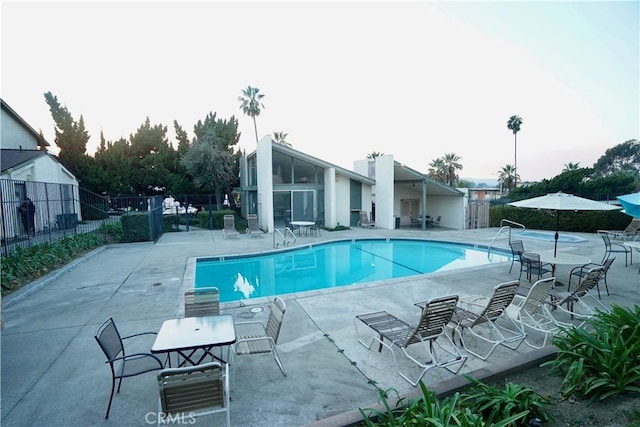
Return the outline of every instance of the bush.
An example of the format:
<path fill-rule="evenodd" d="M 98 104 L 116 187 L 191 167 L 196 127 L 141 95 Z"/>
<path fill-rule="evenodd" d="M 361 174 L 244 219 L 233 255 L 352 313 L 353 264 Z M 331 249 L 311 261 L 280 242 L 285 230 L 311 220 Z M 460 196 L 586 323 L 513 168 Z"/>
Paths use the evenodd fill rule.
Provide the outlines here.
<path fill-rule="evenodd" d="M 209 229 L 222 229 L 224 226 L 224 221 L 223 219 L 224 215 L 234 215 L 235 226 L 238 231 L 243 231 L 247 228 L 247 224 L 246 220 L 236 215 L 236 212 L 232 210 L 223 210 L 219 211 L 212 211 L 211 213 L 208 211 L 202 211 L 198 212 L 197 216 L 198 220 L 198 226 L 202 228 Z M 212 222 L 213 226 L 209 227 L 210 218 L 212 218 Z"/>
<path fill-rule="evenodd" d="M 101 245 L 102 241 L 96 233 L 87 233 L 68 236 L 52 243 L 46 243 L 35 245 L 25 248 L 18 248 L 8 256 L 2 256 L 0 280 L 2 289 L 2 295 L 8 294 L 28 282 L 42 276 L 50 271 L 67 263 L 82 254 Z"/>
<path fill-rule="evenodd" d="M 142 212 L 140 213 L 134 213 L 122 216 L 121 220 L 123 231 L 123 236 L 121 240 L 123 243 L 148 241 L 152 240 L 151 235 L 150 217 L 148 212 Z"/>
<path fill-rule="evenodd" d="M 583 398 L 589 398 L 589 403 L 627 392 L 640 392 L 640 307 L 636 306 L 632 309 L 614 305 L 610 313 L 600 312 L 587 321 L 587 328 L 576 328 L 564 329 L 565 333 L 555 336 L 552 342 L 559 350 L 555 359 L 544 364 L 551 365 L 554 371 L 564 377 L 561 387 L 561 393 L 565 396 L 577 395 Z"/>
<path fill-rule="evenodd" d="M 104 234 L 105 238 L 105 242 L 110 243 L 118 243 L 122 241 L 124 233 L 121 221 L 117 220 L 119 221 L 107 223 L 103 223 L 98 230 L 100 232 Z"/>
<path fill-rule="evenodd" d="M 615 211 L 561 211 L 559 217 L 558 227 L 560 231 L 593 233 L 600 229 L 615 230 L 624 230 L 628 225 L 631 219 L 628 215 Z M 550 230 L 555 231 L 556 227 L 556 212 L 554 211 L 520 208 L 509 206 L 491 206 L 489 213 L 491 227 L 499 227 L 501 219 L 507 219 L 525 225 L 528 229 Z"/>
<path fill-rule="evenodd" d="M 490 422 L 483 419 L 483 412 L 474 412 L 473 405 L 468 404 L 473 398 L 465 398 L 459 393 L 441 400 L 420 381 L 419 385 L 423 394 L 421 398 L 407 401 L 403 398 L 398 400 L 396 408 L 392 409 L 388 402 L 387 397 L 388 392 L 380 391 L 381 400 L 385 409 L 385 413 L 371 408 L 359 409 L 365 424 L 370 427 L 377 426 L 476 426 L 482 426 L 489 425 L 499 427 L 514 425 L 516 421 L 523 420 L 532 412 L 528 409 L 520 410 L 525 407 L 531 402 L 530 395 L 515 395 L 516 405 L 508 405 L 503 397 L 508 394 L 499 395 L 497 399 L 503 407 L 502 413 L 503 417 Z"/>

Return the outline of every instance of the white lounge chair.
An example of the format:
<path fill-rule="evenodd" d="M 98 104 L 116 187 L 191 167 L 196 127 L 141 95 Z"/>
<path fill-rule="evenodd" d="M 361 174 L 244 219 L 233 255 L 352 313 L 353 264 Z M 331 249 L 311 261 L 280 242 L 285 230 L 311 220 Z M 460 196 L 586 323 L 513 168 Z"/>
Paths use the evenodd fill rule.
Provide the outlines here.
<path fill-rule="evenodd" d="M 483 360 L 487 359 L 500 344 L 514 350 L 520 346 L 527 336 L 522 326 L 518 324 L 505 313 L 506 308 L 510 305 L 514 298 L 520 281 L 511 281 L 496 285 L 493 294 L 490 298 L 477 296 L 466 297 L 459 301 L 452 318 L 452 337 L 455 341 L 455 333 L 459 335 L 461 343 L 467 352 Z M 470 348 L 464 338 L 465 329 L 475 337 L 492 345 L 484 355 Z"/>
<path fill-rule="evenodd" d="M 383 346 L 391 351 L 395 366 L 398 374 L 415 387 L 428 370 L 437 367 L 445 368 L 456 375 L 465 363 L 468 357 L 461 354 L 446 331 L 446 326 L 450 321 L 459 298 L 456 295 L 432 299 L 415 305 L 422 308 L 420 320 L 417 326 L 411 325 L 393 315 L 382 311 L 355 316 L 354 323 L 359 342 L 369 349 L 377 342 L 381 351 Z M 422 369 L 417 378 L 413 380 L 401 370 L 393 347 L 399 348 L 406 357 Z M 377 333 L 368 344 L 361 337 L 358 327 L 360 321 Z M 446 360 L 442 360 L 438 357 L 434 344 L 450 356 Z M 409 347 L 417 343 L 422 351 L 420 355 L 411 354 Z M 438 341 L 447 340 L 447 347 L 443 347 Z M 458 365 L 455 371 L 449 367 Z"/>
<path fill-rule="evenodd" d="M 225 239 L 229 236 L 239 238 L 239 233 L 235 227 L 235 222 L 234 215 L 224 215 L 223 220 L 223 229 L 222 231 L 223 235 L 223 239 Z"/>
<path fill-rule="evenodd" d="M 360 211 L 360 219 L 358 222 L 358 226 L 365 228 L 375 228 L 375 223 L 371 222 L 369 219 L 368 213 L 365 211 Z"/>
<path fill-rule="evenodd" d="M 255 237 L 262 237 L 263 232 L 259 227 L 257 214 L 248 214 L 247 216 L 247 220 L 248 226 L 245 233 L 251 237 L 257 236 Z"/>

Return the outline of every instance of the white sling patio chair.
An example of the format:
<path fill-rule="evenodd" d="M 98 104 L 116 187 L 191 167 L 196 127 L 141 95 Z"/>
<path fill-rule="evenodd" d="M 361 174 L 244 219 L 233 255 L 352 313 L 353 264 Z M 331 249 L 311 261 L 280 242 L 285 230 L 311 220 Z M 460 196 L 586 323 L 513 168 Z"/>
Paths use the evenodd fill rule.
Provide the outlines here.
<path fill-rule="evenodd" d="M 510 305 L 514 298 L 520 281 L 511 281 L 496 285 L 493 294 L 490 298 L 477 296 L 467 297 L 459 301 L 452 317 L 452 337 L 455 341 L 455 333 L 459 335 L 461 344 L 467 352 L 483 360 L 487 359 L 500 344 L 514 350 L 520 346 L 527 336 L 522 326 L 518 324 L 505 313 L 506 308 Z M 476 338 L 486 342 L 490 345 L 488 352 L 481 354 L 477 351 L 470 348 L 463 337 L 466 330 Z"/>
<path fill-rule="evenodd" d="M 534 348 L 539 349 L 545 346 L 549 338 L 560 331 L 557 320 L 551 314 L 546 301 L 554 284 L 555 277 L 537 280 L 531 287 L 526 297 L 516 295 L 512 304 L 507 307 L 506 314 L 523 327 L 524 330 L 531 330 L 544 336 L 541 346 L 533 343 L 531 339 L 531 334 L 528 334 L 525 343 Z"/>
<path fill-rule="evenodd" d="M 185 416 L 187 421 L 194 417 L 224 412 L 226 425 L 230 427 L 230 406 L 228 364 L 221 364 L 216 361 L 198 365 L 180 368 L 170 368 L 164 369 L 158 373 L 159 394 L 158 425 L 164 424 L 180 416 Z"/>
<path fill-rule="evenodd" d="M 286 372 L 277 349 L 277 343 L 286 309 L 286 303 L 281 297 L 275 297 L 273 301 L 270 305 L 270 312 L 265 326 L 262 322 L 257 321 L 235 322 L 237 337 L 235 345 L 235 356 L 242 355 L 249 355 L 265 353 L 272 353 L 283 375 L 286 376 Z M 235 368 L 238 363 L 234 363 L 234 382 L 235 380 Z"/>
<path fill-rule="evenodd" d="M 396 370 L 400 376 L 412 385 L 416 386 L 428 370 L 437 367 L 445 368 L 454 374 L 458 373 L 467 360 L 467 356 L 462 356 L 446 331 L 446 326 L 450 321 L 459 298 L 457 295 L 437 298 L 416 305 L 422 309 L 418 325 L 414 326 L 385 311 L 370 313 L 356 316 L 354 320 L 355 329 L 358 340 L 362 345 L 370 349 L 375 342 L 379 343 L 379 353 L 385 347 L 391 351 Z M 406 357 L 422 369 L 418 377 L 414 381 L 401 370 L 396 357 L 395 347 L 399 348 Z M 362 337 L 358 328 L 360 321 L 377 333 L 368 344 Z M 438 357 L 434 344 L 450 356 L 446 360 L 442 360 Z M 416 355 L 411 354 L 408 348 L 416 343 L 423 353 Z M 444 348 L 438 340 L 447 340 L 449 348 Z M 450 369 L 452 365 L 458 365 L 456 370 Z"/>

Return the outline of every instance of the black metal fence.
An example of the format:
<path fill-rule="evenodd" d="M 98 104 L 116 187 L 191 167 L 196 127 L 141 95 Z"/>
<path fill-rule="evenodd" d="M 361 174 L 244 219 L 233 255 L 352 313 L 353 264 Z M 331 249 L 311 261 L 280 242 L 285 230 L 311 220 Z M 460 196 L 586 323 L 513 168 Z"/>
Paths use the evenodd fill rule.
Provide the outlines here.
<path fill-rule="evenodd" d="M 129 197 L 107 198 L 70 184 L 59 184 L 43 182 L 9 180 L 3 179 L 0 182 L 0 207 L 1 221 L 0 230 L 1 254 L 6 255 L 19 247 L 26 247 L 47 242 L 52 242 L 69 235 L 92 232 L 99 233 L 106 243 L 110 237 L 101 231 L 104 224 L 120 222 L 120 216 L 145 211 L 150 212 L 150 236 L 155 242 L 163 232 L 163 200 L 161 196 L 145 197 Z M 30 207 L 28 198 L 32 204 Z"/>

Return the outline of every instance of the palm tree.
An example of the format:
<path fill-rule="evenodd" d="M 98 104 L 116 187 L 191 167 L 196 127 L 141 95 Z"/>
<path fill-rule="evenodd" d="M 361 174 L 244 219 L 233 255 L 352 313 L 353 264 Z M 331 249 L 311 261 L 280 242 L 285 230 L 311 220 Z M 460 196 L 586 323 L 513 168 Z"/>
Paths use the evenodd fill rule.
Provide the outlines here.
<path fill-rule="evenodd" d="M 446 153 L 442 159 L 447 171 L 447 181 L 450 186 L 454 186 L 454 184 L 457 178 L 456 170 L 460 170 L 464 167 L 458 162 L 462 159 L 454 153 Z"/>
<path fill-rule="evenodd" d="M 509 118 L 507 125 L 508 129 L 512 131 L 514 135 L 514 172 L 517 173 L 517 132 L 519 132 L 523 121 L 518 115 L 514 115 Z M 517 187 L 517 177 L 514 186 Z"/>
<path fill-rule="evenodd" d="M 502 184 L 502 188 L 507 190 L 507 192 L 514 188 L 518 178 L 519 178 L 513 165 L 509 165 L 507 164 L 499 171 L 498 176 L 498 181 Z"/>
<path fill-rule="evenodd" d="M 366 158 L 370 160 L 375 160 L 377 157 L 384 156 L 384 153 L 374 151 L 374 152 L 367 154 Z"/>
<path fill-rule="evenodd" d="M 442 182 L 446 182 L 447 174 L 447 168 L 444 162 L 443 158 L 437 158 L 432 161 L 429 165 L 428 176 L 438 181 Z"/>
<path fill-rule="evenodd" d="M 564 164 L 564 168 L 562 172 L 574 171 L 580 169 L 579 162 L 575 163 L 569 162 L 568 164 Z"/>
<path fill-rule="evenodd" d="M 238 97 L 238 100 L 241 101 L 241 108 L 246 115 L 252 117 L 254 123 L 254 127 L 256 138 L 256 142 L 258 142 L 257 126 L 256 121 L 256 116 L 260 115 L 261 110 L 264 106 L 261 101 L 261 100 L 265 95 L 259 93 L 259 89 L 249 86 L 247 88 L 242 90 L 242 96 Z"/>
<path fill-rule="evenodd" d="M 276 143 L 284 145 L 289 147 L 293 146 L 288 142 L 285 140 L 288 136 L 288 134 L 281 131 L 280 132 L 274 131 L 273 134 L 274 140 Z"/>

